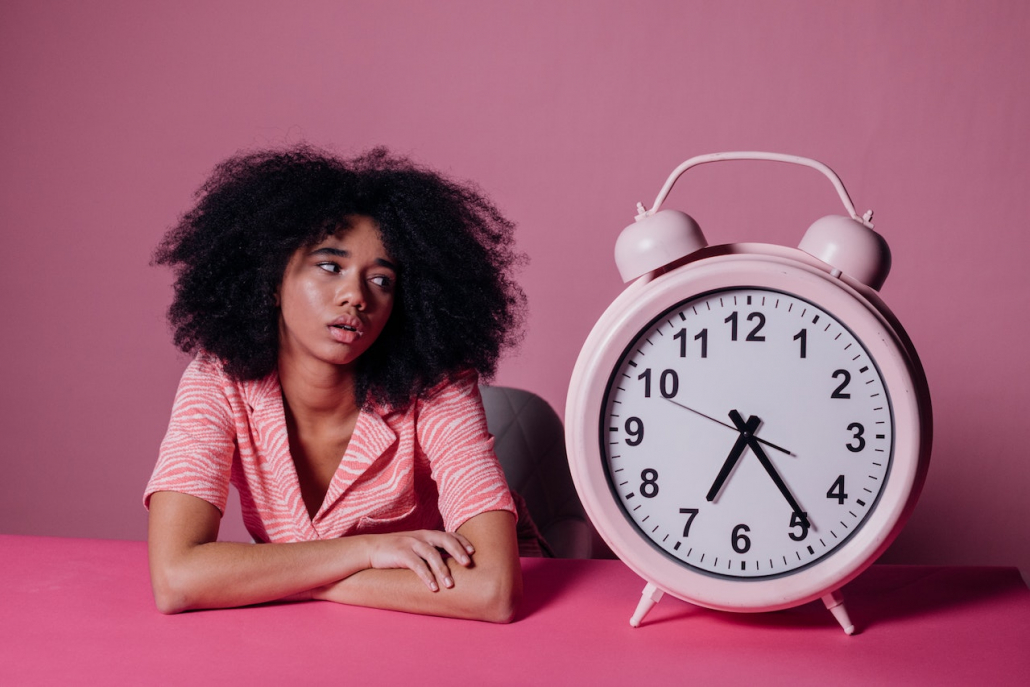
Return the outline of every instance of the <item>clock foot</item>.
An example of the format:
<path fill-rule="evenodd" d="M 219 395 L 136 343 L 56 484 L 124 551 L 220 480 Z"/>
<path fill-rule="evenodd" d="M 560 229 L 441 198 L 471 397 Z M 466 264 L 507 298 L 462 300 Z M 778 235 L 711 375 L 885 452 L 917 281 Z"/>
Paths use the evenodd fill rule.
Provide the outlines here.
<path fill-rule="evenodd" d="M 638 627 L 643 619 L 656 603 L 658 603 L 664 595 L 664 592 L 651 583 L 647 583 L 642 593 L 642 597 L 630 621 L 631 627 Z"/>
<path fill-rule="evenodd" d="M 823 603 L 842 627 L 846 634 L 851 635 L 855 633 L 855 628 L 849 617 L 843 602 L 843 597 L 839 591 L 834 591 L 822 597 Z"/>

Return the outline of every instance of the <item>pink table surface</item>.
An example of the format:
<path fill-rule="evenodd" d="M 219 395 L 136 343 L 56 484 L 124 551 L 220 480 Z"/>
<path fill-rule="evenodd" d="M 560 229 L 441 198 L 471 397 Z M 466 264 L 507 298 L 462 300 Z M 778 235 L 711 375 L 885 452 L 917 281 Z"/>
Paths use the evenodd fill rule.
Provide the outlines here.
<path fill-rule="evenodd" d="M 264 606 L 163 616 L 155 610 L 150 592 L 145 543 L 0 535 L 0 685 L 153 684 L 535 684 L 561 678 L 565 684 L 637 685 L 758 683 L 763 684 L 1030 684 L 1030 593 L 1015 568 L 874 566 L 844 590 L 858 634 L 848 638 L 819 602 L 777 613 L 746 615 L 713 612 L 666 596 L 637 630 L 627 624 L 644 584 L 619 561 L 522 560 L 526 595 L 517 621 L 507 626 L 419 616 L 318 602 Z"/>

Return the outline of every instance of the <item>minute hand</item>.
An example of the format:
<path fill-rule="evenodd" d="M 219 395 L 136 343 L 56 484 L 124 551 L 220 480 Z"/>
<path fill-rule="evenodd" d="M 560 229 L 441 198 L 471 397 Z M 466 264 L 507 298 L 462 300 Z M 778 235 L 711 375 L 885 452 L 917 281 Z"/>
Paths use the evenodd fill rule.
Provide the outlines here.
<path fill-rule="evenodd" d="M 773 463 L 765 453 L 758 438 L 752 434 L 745 432 L 748 426 L 741 415 L 736 413 L 730 413 L 730 418 L 747 441 L 749 446 L 766 472 L 776 485 L 791 508 L 804 523 L 806 514 L 801 509 L 787 485 L 773 466 Z"/>
<path fill-rule="evenodd" d="M 792 509 L 798 516 L 802 522 L 806 522 L 806 515 L 792 495 L 789 489 L 782 479 L 765 453 L 757 439 L 752 435 L 748 435 L 748 444 L 760 462 Z"/>

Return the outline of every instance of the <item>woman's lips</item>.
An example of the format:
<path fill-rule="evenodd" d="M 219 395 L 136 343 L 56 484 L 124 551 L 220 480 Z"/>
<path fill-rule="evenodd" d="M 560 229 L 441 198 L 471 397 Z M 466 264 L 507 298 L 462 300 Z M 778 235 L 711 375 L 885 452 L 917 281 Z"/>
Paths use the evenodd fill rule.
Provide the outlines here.
<path fill-rule="evenodd" d="M 329 326 L 329 330 L 332 337 L 337 341 L 341 343 L 352 343 L 358 340 L 363 334 L 363 328 L 362 323 L 359 318 L 348 316 L 343 316 L 333 321 Z"/>

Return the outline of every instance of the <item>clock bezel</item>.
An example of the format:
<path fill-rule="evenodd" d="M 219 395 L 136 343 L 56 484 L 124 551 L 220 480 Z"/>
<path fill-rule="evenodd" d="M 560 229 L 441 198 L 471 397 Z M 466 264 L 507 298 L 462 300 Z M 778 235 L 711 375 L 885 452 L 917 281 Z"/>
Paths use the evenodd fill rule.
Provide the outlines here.
<path fill-rule="evenodd" d="M 743 290 L 760 292 L 784 296 L 804 303 L 835 321 L 838 326 L 848 331 L 863 352 L 882 381 L 882 374 L 876 361 L 867 351 L 864 344 L 835 314 L 801 296 L 781 290 L 751 285 L 739 285 L 691 295 L 674 303 L 657 314 L 631 338 L 610 372 L 600 407 L 597 429 L 600 464 L 608 479 L 608 484 L 613 500 L 618 503 L 624 517 L 651 545 L 658 552 L 676 563 L 704 575 L 737 581 L 758 581 L 793 575 L 834 555 L 863 528 L 878 505 L 883 488 L 877 490 L 861 520 L 834 546 L 819 556 L 797 567 L 782 571 L 763 575 L 743 575 L 719 572 L 701 567 L 683 559 L 663 548 L 660 543 L 650 536 L 633 517 L 629 510 L 629 504 L 623 501 L 615 485 L 615 479 L 610 470 L 610 448 L 606 443 L 607 429 L 612 423 L 607 412 L 613 384 L 617 384 L 626 358 L 641 345 L 639 341 L 653 331 L 654 324 L 665 321 L 675 311 L 686 308 L 688 304 L 708 300 L 725 293 Z M 891 442 L 882 484 L 886 485 L 890 478 L 894 454 L 894 420 L 893 405 L 889 391 L 885 386 L 883 391 L 886 398 L 891 425 Z"/>
<path fill-rule="evenodd" d="M 693 603 L 728 611 L 761 611 L 791 607 L 820 597 L 847 583 L 873 562 L 897 536 L 918 496 L 928 466 L 931 423 L 928 391 L 920 364 L 904 332 L 873 292 L 819 267 L 811 257 L 793 249 L 757 244 L 738 244 L 707 253 L 650 280 L 647 276 L 633 283 L 602 315 L 585 343 L 574 372 L 566 410 L 566 434 L 573 477 L 587 513 L 608 545 L 633 571 L 666 592 Z M 686 299 L 714 290 L 749 287 L 782 291 L 816 304 L 853 332 L 872 357 L 891 396 L 895 428 L 893 460 L 889 479 L 860 530 L 832 554 L 790 574 L 758 579 L 713 577 L 667 557 L 630 523 L 612 494 L 603 464 L 597 426 L 609 377 L 629 343 L 663 311 Z"/>

